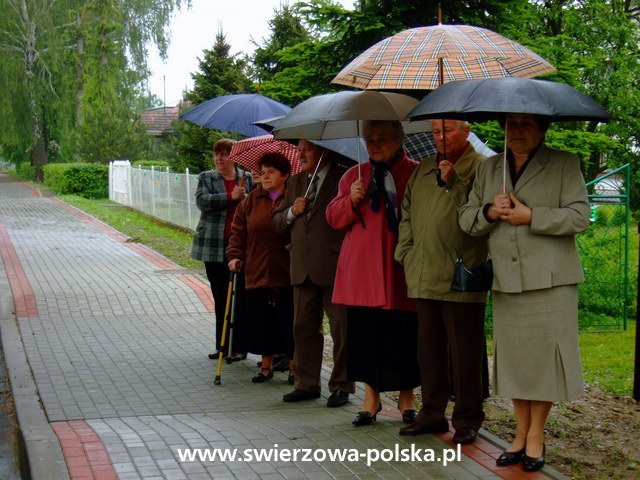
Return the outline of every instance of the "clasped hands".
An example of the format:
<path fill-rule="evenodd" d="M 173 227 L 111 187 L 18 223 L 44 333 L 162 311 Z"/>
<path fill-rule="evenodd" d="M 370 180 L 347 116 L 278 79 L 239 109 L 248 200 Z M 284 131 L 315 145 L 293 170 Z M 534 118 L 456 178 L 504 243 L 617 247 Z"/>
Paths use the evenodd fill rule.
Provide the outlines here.
<path fill-rule="evenodd" d="M 487 211 L 487 218 L 492 222 L 500 220 L 508 223 L 512 225 L 527 225 L 531 223 L 532 211 L 533 210 L 517 199 L 513 192 L 507 193 L 500 193 L 495 196 L 492 204 Z"/>

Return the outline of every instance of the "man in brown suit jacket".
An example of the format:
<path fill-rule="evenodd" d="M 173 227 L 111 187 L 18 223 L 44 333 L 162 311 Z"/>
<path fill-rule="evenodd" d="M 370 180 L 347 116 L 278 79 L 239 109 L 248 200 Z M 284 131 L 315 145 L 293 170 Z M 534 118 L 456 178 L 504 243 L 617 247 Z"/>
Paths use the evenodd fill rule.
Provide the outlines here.
<path fill-rule="evenodd" d="M 274 229 L 280 232 L 290 229 L 291 235 L 290 265 L 291 281 L 294 288 L 294 335 L 295 347 L 293 369 L 295 379 L 294 391 L 283 396 L 283 401 L 290 402 L 319 398 L 321 388 L 320 383 L 324 338 L 322 331 L 323 313 L 327 312 L 332 339 L 334 364 L 329 383 L 331 393 L 326 406 L 336 407 L 346 404 L 350 393 L 354 392 L 354 383 L 347 380 L 346 369 L 346 307 L 331 303 L 337 261 L 344 233 L 333 229 L 328 225 L 325 215 L 327 204 L 336 196 L 338 183 L 345 169 L 330 159 L 331 152 L 305 140 L 300 140 L 298 146 L 300 152 L 302 172 L 290 177 L 284 198 L 273 216 Z"/>

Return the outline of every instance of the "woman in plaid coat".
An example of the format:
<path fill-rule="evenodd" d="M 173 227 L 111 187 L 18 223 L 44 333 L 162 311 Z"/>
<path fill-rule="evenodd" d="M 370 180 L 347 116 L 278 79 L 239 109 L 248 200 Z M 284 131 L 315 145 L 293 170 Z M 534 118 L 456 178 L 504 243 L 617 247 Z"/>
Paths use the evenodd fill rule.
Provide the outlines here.
<path fill-rule="evenodd" d="M 191 257 L 204 262 L 207 277 L 210 283 L 215 304 L 216 324 L 216 352 L 209 354 L 209 358 L 218 358 L 220 349 L 228 283 L 230 276 L 225 252 L 231 231 L 231 225 L 236 207 L 249 191 L 253 183 L 251 175 L 237 168 L 234 163 L 228 159 L 234 141 L 229 139 L 220 139 L 214 145 L 214 159 L 216 169 L 203 172 L 198 176 L 198 184 L 195 196 L 197 206 L 201 213 L 192 244 Z M 242 315 L 238 311 L 234 332 L 234 350 L 242 353 L 246 351 L 241 330 L 237 328 Z M 243 355 L 234 355 L 234 360 L 239 360 Z M 240 285 L 237 291 L 243 291 Z"/>

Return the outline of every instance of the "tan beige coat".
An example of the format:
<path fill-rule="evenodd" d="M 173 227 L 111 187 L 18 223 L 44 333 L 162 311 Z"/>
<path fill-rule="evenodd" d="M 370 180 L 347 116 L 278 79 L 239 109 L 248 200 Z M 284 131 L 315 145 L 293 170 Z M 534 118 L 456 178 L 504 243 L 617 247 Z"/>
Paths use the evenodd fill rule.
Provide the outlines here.
<path fill-rule="evenodd" d="M 578 283 L 584 280 L 583 272 L 574 236 L 588 227 L 590 211 L 584 179 L 581 172 L 579 159 L 572 153 L 550 148 L 542 144 L 517 183 L 515 190 L 510 187 L 513 183 L 507 170 L 507 191 L 513 190 L 517 199 L 533 209 L 531 224 L 515 226 L 503 221 L 488 223 L 482 212 L 483 206 L 492 202 L 503 181 L 503 165 L 502 154 L 491 157 L 480 165 L 469 201 L 460 211 L 460 224 L 463 229 L 469 229 L 477 216 L 474 235 L 489 235 L 489 246 L 494 272 L 493 290 L 508 293 L 516 293 Z"/>

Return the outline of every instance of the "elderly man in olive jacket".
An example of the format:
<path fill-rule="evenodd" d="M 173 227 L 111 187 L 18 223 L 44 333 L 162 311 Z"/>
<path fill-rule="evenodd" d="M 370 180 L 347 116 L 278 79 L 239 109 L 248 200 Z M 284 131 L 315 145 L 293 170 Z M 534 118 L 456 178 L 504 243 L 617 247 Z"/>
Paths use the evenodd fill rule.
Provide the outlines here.
<path fill-rule="evenodd" d="M 414 423 L 401 429 L 400 435 L 415 435 L 449 431 L 449 426 L 445 416 L 445 411 L 452 389 L 455 393 L 455 405 L 452 416 L 455 443 L 464 444 L 473 442 L 484 418 L 482 369 L 485 349 L 484 320 L 486 293 L 455 292 L 450 289 L 456 255 L 462 248 L 467 235 L 459 228 L 458 211 L 466 202 L 474 179 L 477 166 L 484 157 L 476 152 L 467 140 L 469 128 L 466 122 L 454 120 L 432 120 L 433 132 L 438 154 L 423 161 L 408 182 L 403 202 L 398 243 L 394 258 L 404 266 L 408 289 L 408 296 L 416 299 L 418 319 L 418 355 L 423 405 Z M 482 238 L 469 238 L 463 260 L 466 266 L 475 266 L 485 261 L 487 254 L 486 241 Z"/>

